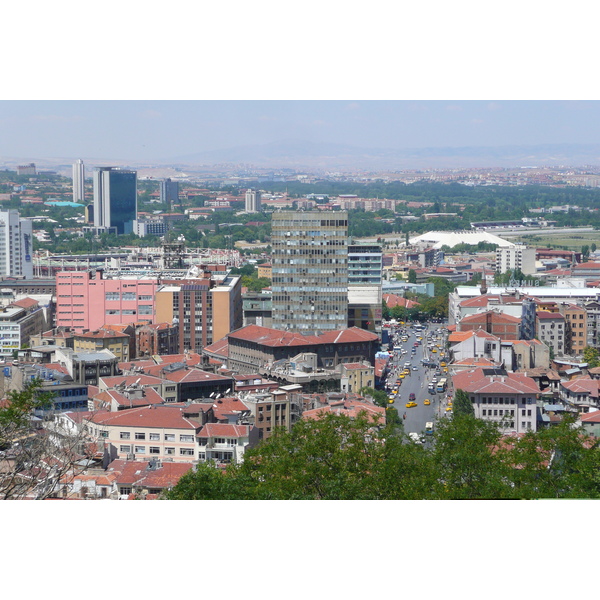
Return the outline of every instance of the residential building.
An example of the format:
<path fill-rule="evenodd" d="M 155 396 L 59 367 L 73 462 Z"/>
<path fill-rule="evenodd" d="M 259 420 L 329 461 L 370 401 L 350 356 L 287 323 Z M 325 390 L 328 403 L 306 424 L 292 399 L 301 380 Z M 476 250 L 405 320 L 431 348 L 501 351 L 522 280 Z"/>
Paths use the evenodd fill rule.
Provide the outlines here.
<path fill-rule="evenodd" d="M 130 335 L 109 329 L 100 328 L 102 329 L 75 334 L 73 337 L 73 348 L 74 352 L 96 352 L 103 349 L 107 349 L 115 355 L 120 363 L 130 360 Z"/>
<path fill-rule="evenodd" d="M 587 315 L 587 319 L 588 325 L 587 329 L 588 333 L 587 344 L 589 346 L 596 347 L 600 346 L 600 301 L 593 301 L 585 303 L 585 308 Z"/>
<path fill-rule="evenodd" d="M 137 172 L 113 167 L 97 167 L 93 174 L 94 192 L 94 227 L 115 227 L 117 234 L 128 234 L 134 232 L 134 223 L 137 218 Z"/>
<path fill-rule="evenodd" d="M 43 311 L 35 301 L 34 304 L 27 307 L 19 306 L 14 304 L 8 307 L 0 306 L 0 357 L 5 359 L 13 357 L 13 353 L 22 348 L 25 344 L 29 344 L 31 336 L 42 333 L 46 327 L 46 322 Z"/>
<path fill-rule="evenodd" d="M 106 348 L 96 352 L 80 352 L 76 353 L 70 348 L 57 348 L 55 350 L 56 361 L 66 368 L 73 381 L 87 385 L 98 385 L 100 378 L 117 375 L 119 374 L 118 361 L 117 357 Z"/>
<path fill-rule="evenodd" d="M 374 366 L 366 362 L 360 362 L 358 363 L 343 363 L 338 366 L 342 375 L 341 382 L 341 391 L 348 393 L 359 393 L 363 387 L 375 388 Z"/>
<path fill-rule="evenodd" d="M 261 212 L 261 195 L 260 191 L 253 189 L 247 189 L 245 195 L 245 212 L 252 213 Z"/>
<path fill-rule="evenodd" d="M 565 318 L 559 312 L 539 311 L 536 312 L 536 337 L 551 348 L 554 356 L 564 356 L 566 352 L 566 338 L 565 340 L 566 327 Z"/>
<path fill-rule="evenodd" d="M 570 381 L 561 381 L 560 386 L 560 397 L 562 401 L 580 413 L 587 413 L 600 409 L 600 380 L 587 377 L 578 377 Z"/>
<path fill-rule="evenodd" d="M 472 314 L 463 318 L 457 326 L 457 331 L 467 331 L 481 329 L 498 337 L 502 340 L 515 340 L 519 339 L 519 331 L 521 322 L 520 318 L 505 314 L 495 309 L 484 312 Z"/>
<path fill-rule="evenodd" d="M 19 165 L 16 167 L 16 171 L 17 175 L 36 175 L 37 173 L 36 167 L 35 163 L 28 163 L 30 164 L 23 165 Z"/>
<path fill-rule="evenodd" d="M 272 286 L 273 328 L 282 330 L 295 331 L 310 335 L 328 331 L 334 331 L 346 327 L 348 315 L 348 212 L 335 212 L 331 214 L 322 214 L 316 211 L 285 211 L 272 214 L 272 263 L 273 281 Z"/>
<path fill-rule="evenodd" d="M 537 273 L 536 264 L 536 248 L 529 248 L 524 245 L 512 246 L 498 247 L 496 250 L 496 256 L 495 271 L 498 273 L 505 273 L 509 271 L 514 273 L 518 268 L 525 276 Z"/>
<path fill-rule="evenodd" d="M 19 211 L 15 209 L 0 210 L 0 277 L 16 277 L 28 279 L 33 279 L 33 264 L 32 257 L 33 253 L 32 226 L 31 220 L 20 217 Z"/>
<path fill-rule="evenodd" d="M 199 448 L 196 437 L 202 426 L 199 422 L 190 419 L 185 416 L 185 406 L 176 405 L 152 406 L 114 412 L 91 414 L 84 422 L 84 428 L 93 439 L 104 442 L 105 450 L 105 464 L 116 459 L 134 460 L 156 458 L 177 462 L 192 462 L 198 460 Z"/>
<path fill-rule="evenodd" d="M 78 159 L 73 165 L 72 173 L 73 187 L 73 202 L 81 203 L 85 203 L 85 167 L 82 160 Z"/>
<path fill-rule="evenodd" d="M 219 423 L 206 423 L 197 435 L 198 441 L 198 461 L 213 461 L 226 464 L 243 462 L 244 454 L 246 450 L 255 446 L 259 440 L 259 431 L 257 427 L 246 425 Z"/>
<path fill-rule="evenodd" d="M 584 349 L 587 345 L 588 339 L 587 311 L 582 307 L 568 303 L 562 303 L 558 306 L 559 312 L 565 317 L 565 354 L 570 356 L 577 355 L 582 355 Z"/>
<path fill-rule="evenodd" d="M 504 433 L 523 433 L 537 430 L 537 412 L 536 403 L 540 391 L 534 380 L 521 373 L 510 373 L 500 368 L 488 368 L 482 367 L 458 373 L 451 378 L 455 390 L 462 390 L 468 394 L 473 406 L 475 417 L 497 423 Z"/>
<path fill-rule="evenodd" d="M 163 323 L 151 323 L 143 325 L 137 328 L 136 333 L 136 340 L 137 356 L 160 355 L 168 355 L 177 354 L 179 349 L 179 324 Z"/>

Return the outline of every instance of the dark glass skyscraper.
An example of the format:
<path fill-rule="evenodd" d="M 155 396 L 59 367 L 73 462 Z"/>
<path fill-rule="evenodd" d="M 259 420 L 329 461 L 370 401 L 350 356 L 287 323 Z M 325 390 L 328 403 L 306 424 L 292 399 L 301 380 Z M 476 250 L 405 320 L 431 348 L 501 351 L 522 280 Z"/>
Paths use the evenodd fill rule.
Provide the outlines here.
<path fill-rule="evenodd" d="M 94 227 L 116 227 L 117 234 L 127 234 L 134 232 L 134 222 L 137 218 L 137 172 L 113 167 L 98 167 L 93 175 L 94 191 Z"/>

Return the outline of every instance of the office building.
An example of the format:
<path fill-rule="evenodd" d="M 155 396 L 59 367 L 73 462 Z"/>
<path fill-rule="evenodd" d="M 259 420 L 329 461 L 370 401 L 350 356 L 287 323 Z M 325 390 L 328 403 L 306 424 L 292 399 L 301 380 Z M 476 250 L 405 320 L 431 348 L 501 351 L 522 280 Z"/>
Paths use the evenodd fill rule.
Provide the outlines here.
<path fill-rule="evenodd" d="M 117 234 L 128 234 L 134 232 L 134 223 L 137 217 L 137 172 L 113 167 L 100 167 L 93 173 L 94 193 L 94 206 L 93 215 L 95 228 L 103 228 L 116 227 Z"/>
<path fill-rule="evenodd" d="M 35 163 L 29 163 L 29 164 L 17 166 L 17 175 L 36 175 L 37 173 L 36 167 Z"/>
<path fill-rule="evenodd" d="M 348 308 L 348 213 L 344 211 L 327 214 L 309 211 L 285 211 L 272 214 L 272 324 L 275 329 L 295 331 L 305 334 L 315 334 L 347 328 Z"/>
<path fill-rule="evenodd" d="M 85 169 L 83 161 L 79 158 L 76 163 L 73 164 L 73 202 L 84 203 L 85 199 L 85 192 L 84 188 L 85 180 Z"/>
<path fill-rule="evenodd" d="M 160 202 L 163 204 L 167 204 L 171 209 L 174 205 L 179 203 L 179 183 L 168 178 L 160 182 Z"/>
<path fill-rule="evenodd" d="M 245 212 L 250 213 L 261 212 L 261 194 L 259 191 L 252 189 L 248 189 L 245 194 Z"/>
<path fill-rule="evenodd" d="M 382 305 L 382 288 L 383 256 L 381 246 L 370 244 L 350 244 L 348 250 L 348 327 L 359 327 L 377 333 L 381 333 Z"/>
<path fill-rule="evenodd" d="M 33 279 L 33 265 L 32 256 L 33 252 L 32 239 L 32 223 L 29 219 L 21 218 L 17 209 L 9 209 L 0 211 L 0 277 L 22 277 L 26 279 Z"/>

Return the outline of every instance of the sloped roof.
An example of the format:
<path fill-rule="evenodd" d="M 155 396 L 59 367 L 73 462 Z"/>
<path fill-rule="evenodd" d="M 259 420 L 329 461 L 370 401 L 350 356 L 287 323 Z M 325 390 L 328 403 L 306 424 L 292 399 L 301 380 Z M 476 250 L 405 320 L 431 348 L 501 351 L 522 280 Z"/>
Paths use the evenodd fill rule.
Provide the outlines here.
<path fill-rule="evenodd" d="M 465 371 L 457 374 L 452 377 L 454 389 L 461 389 L 466 392 L 477 393 L 532 394 L 539 394 L 540 390 L 533 379 L 520 373 L 515 373 L 505 372 L 505 374 L 494 374 L 486 375 L 485 368 L 481 367 L 473 370 Z"/>
<path fill-rule="evenodd" d="M 249 436 L 250 426 L 246 425 L 240 425 L 221 423 L 208 423 L 198 432 L 197 437 L 202 438 L 209 438 L 218 436 L 221 437 L 232 437 L 243 438 Z"/>
<path fill-rule="evenodd" d="M 88 419 L 95 424 L 111 426 L 121 426 L 178 429 L 182 429 L 195 430 L 199 424 L 191 422 L 182 415 L 182 406 L 148 406 L 150 407 L 136 408 L 108 413 L 95 414 Z"/>

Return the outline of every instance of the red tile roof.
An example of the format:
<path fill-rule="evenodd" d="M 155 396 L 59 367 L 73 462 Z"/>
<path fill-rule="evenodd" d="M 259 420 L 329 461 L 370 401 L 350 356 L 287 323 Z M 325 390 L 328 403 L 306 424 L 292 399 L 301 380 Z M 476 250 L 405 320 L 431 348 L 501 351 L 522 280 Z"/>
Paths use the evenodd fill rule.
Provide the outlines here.
<path fill-rule="evenodd" d="M 299 333 L 285 331 L 254 325 L 249 325 L 227 335 L 229 339 L 237 339 L 255 342 L 267 346 L 275 347 L 284 346 L 300 346 L 321 344 L 352 343 L 378 340 L 378 336 L 375 334 L 357 327 L 334 331 L 316 335 L 303 335 Z"/>
<path fill-rule="evenodd" d="M 250 428 L 248 425 L 239 425 L 220 423 L 206 423 L 197 435 L 197 437 L 201 438 L 224 437 L 234 437 L 241 438 L 249 436 Z"/>
<path fill-rule="evenodd" d="M 89 420 L 94 423 L 110 426 L 123 426 L 155 428 L 183 429 L 194 430 L 198 428 L 198 424 L 191 422 L 182 415 L 182 406 L 151 406 L 149 407 L 128 409 L 117 412 L 95 414 L 91 416 Z"/>
<path fill-rule="evenodd" d="M 483 367 L 476 369 L 462 372 L 452 377 L 454 389 L 463 389 L 465 392 L 476 393 L 530 394 L 534 395 L 539 394 L 540 390 L 533 379 L 520 373 L 506 373 L 506 375 L 485 375 Z"/>

